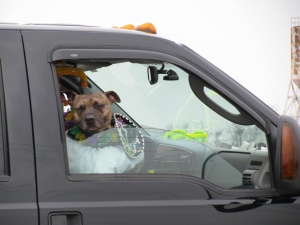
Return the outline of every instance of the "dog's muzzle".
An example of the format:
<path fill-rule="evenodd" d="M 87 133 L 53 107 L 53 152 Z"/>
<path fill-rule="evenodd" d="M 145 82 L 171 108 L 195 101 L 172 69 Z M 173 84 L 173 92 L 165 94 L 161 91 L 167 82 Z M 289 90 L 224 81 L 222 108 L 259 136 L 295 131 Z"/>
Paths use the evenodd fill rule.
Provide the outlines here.
<path fill-rule="evenodd" d="M 84 122 L 88 125 L 94 125 L 95 123 L 95 116 L 93 115 L 87 115 L 84 120 L 86 121 Z"/>

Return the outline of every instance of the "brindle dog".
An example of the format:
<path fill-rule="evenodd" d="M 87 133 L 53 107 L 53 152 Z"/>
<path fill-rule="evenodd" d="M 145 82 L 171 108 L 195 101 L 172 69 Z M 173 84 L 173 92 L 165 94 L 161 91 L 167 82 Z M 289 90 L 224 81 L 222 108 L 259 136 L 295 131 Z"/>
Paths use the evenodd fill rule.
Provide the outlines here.
<path fill-rule="evenodd" d="M 109 91 L 104 93 L 95 93 L 91 94 L 77 95 L 74 99 L 73 106 L 74 112 L 73 116 L 73 120 L 82 131 L 84 133 L 89 136 L 94 134 L 111 128 L 112 112 L 111 105 L 115 102 L 121 103 L 120 97 L 113 91 Z"/>
<path fill-rule="evenodd" d="M 104 93 L 96 93 L 84 95 L 79 95 L 75 96 L 73 103 L 74 114 L 73 115 L 73 119 L 76 124 L 81 130 L 85 135 L 89 137 L 95 134 L 108 129 L 112 127 L 111 123 L 112 121 L 112 111 L 111 106 L 114 102 L 121 103 L 120 97 L 113 91 L 109 91 Z M 143 156 L 138 159 L 133 159 L 137 161 L 133 168 L 126 171 L 128 173 L 136 173 L 140 171 L 144 163 L 144 159 Z M 128 165 L 132 165 L 133 161 L 128 159 L 126 160 L 121 160 L 122 163 L 128 162 Z M 127 157 L 124 151 L 124 157 L 128 158 Z"/>

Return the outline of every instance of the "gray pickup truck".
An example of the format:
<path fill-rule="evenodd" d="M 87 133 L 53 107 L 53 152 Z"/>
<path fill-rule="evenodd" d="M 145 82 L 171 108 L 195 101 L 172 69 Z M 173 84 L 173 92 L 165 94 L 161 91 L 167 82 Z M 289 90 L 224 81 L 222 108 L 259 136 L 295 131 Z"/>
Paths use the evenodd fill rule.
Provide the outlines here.
<path fill-rule="evenodd" d="M 280 116 L 238 83 L 185 45 L 179 44 L 152 33 L 135 30 L 81 26 L 0 24 L 0 207 L 0 225 L 70 225 L 179 224 L 266 225 L 299 224 L 300 220 L 300 129 L 296 120 L 287 116 Z M 110 92 L 117 93 L 121 101 L 111 101 L 110 128 L 90 135 L 83 131 L 75 114 L 81 114 L 87 107 L 87 101 L 78 102 L 79 96 Z M 101 116 L 107 104 L 90 102 L 91 107 Z"/>

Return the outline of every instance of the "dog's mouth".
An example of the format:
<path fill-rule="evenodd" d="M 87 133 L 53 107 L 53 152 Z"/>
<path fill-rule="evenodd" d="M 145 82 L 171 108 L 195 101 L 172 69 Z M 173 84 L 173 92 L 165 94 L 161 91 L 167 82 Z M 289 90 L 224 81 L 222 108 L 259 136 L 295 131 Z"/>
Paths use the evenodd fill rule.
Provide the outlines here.
<path fill-rule="evenodd" d="M 89 136 L 90 136 L 101 131 L 101 127 L 97 126 L 95 123 L 91 124 L 89 123 L 85 123 L 81 128 L 82 131 Z"/>
<path fill-rule="evenodd" d="M 84 133 L 88 136 L 92 136 L 94 134 L 102 131 L 105 130 L 104 121 L 99 121 L 93 118 L 88 117 L 85 119 L 79 124 L 78 125 L 82 131 Z"/>

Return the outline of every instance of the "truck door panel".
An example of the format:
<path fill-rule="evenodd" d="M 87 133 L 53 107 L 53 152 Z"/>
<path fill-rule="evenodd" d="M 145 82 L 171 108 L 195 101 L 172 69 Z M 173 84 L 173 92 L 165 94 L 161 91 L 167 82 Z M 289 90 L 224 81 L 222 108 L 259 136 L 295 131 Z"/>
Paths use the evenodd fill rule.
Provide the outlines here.
<path fill-rule="evenodd" d="M 36 194 L 35 173 L 35 168 L 31 122 L 30 106 L 26 68 L 21 35 L 19 31 L 8 31 L 0 30 L 0 77 L 1 125 L 2 132 L 1 141 L 4 147 L 4 154 L 0 155 L 1 160 L 4 162 L 4 169 L 0 176 L 0 224 L 26 224 L 31 225 L 38 224 L 38 215 Z"/>
<path fill-rule="evenodd" d="M 85 32 L 72 33 L 60 32 L 24 31 L 25 52 L 28 64 L 28 70 L 35 140 L 38 195 L 40 218 L 40 224 L 45 225 L 51 221 L 54 225 L 57 221 L 64 222 L 74 220 L 85 225 L 102 224 L 219 224 L 227 224 L 259 224 L 263 223 L 282 224 L 283 210 L 291 205 L 275 201 L 271 204 L 271 198 L 277 194 L 275 190 L 230 190 L 222 188 L 202 179 L 183 175 L 173 176 L 166 174 L 161 174 L 150 176 L 145 176 L 141 174 L 125 175 L 69 175 L 67 167 L 66 146 L 64 135 L 61 104 L 59 100 L 59 89 L 53 65 L 48 60 L 47 55 L 53 48 L 63 45 L 78 46 L 82 45 L 95 46 L 101 46 L 101 38 L 95 33 L 89 33 L 88 38 Z M 103 34 L 104 42 L 109 43 L 109 35 Z M 273 215 L 267 218 L 262 218 L 262 215 Z M 294 205 L 295 209 L 299 209 L 299 205 Z M 296 222 L 299 217 L 294 217 Z M 274 221 L 274 216 L 279 219 Z"/>

